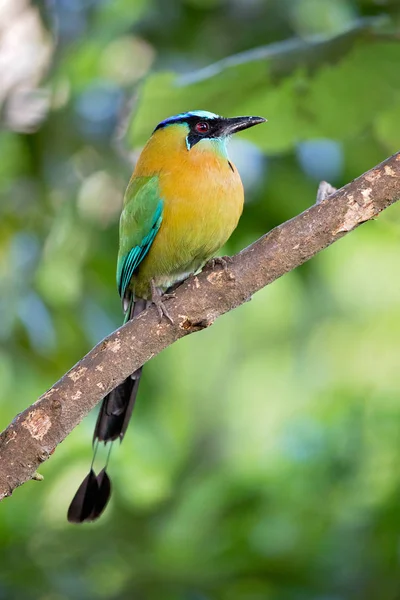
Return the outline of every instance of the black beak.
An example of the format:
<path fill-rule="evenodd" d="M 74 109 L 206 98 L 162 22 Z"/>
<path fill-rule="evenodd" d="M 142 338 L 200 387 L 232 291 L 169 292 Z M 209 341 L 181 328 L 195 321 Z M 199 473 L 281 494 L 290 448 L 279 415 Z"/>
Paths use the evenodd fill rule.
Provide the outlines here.
<path fill-rule="evenodd" d="M 224 118 L 222 124 L 222 129 L 223 135 L 228 136 L 238 132 L 262 123 L 267 121 L 265 118 L 256 116 L 242 116 L 244 117 Z"/>

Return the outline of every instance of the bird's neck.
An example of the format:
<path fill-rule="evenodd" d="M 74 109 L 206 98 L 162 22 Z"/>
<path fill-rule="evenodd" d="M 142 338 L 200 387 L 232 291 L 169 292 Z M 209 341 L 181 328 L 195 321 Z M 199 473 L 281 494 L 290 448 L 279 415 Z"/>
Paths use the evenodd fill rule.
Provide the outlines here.
<path fill-rule="evenodd" d="M 210 139 L 205 139 L 200 142 L 189 151 L 196 151 L 199 153 L 209 153 L 219 158 L 226 160 L 228 159 L 228 155 L 226 143 L 226 138 L 208 138 Z"/>

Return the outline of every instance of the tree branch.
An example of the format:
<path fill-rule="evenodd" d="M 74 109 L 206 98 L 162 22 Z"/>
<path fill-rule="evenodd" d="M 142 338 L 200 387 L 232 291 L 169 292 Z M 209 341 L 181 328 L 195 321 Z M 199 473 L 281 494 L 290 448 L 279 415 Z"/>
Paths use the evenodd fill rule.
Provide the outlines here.
<path fill-rule="evenodd" d="M 277 227 L 231 259 L 226 268 L 205 269 L 201 274 L 191 277 L 177 289 L 175 299 L 168 301 L 168 309 L 176 324 L 172 325 L 165 319 L 159 324 L 156 310 L 152 307 L 110 335 L 101 342 L 31 406 L 19 415 L 0 436 L 0 500 L 10 495 L 15 488 L 30 479 L 37 477 L 36 468 L 51 455 L 57 446 L 103 397 L 107 393 L 143 364 L 178 339 L 211 325 L 216 318 L 244 303 L 258 290 L 300 265 L 362 223 L 376 217 L 381 211 L 400 199 L 400 152 L 291 220 Z"/>
<path fill-rule="evenodd" d="M 300 38 L 291 38 L 251 49 L 226 57 L 216 62 L 188 74 L 183 74 L 177 78 L 177 85 L 184 86 L 198 83 L 220 74 L 227 69 L 255 61 L 263 61 L 270 64 L 281 73 L 290 71 L 299 65 L 305 65 L 309 67 L 315 63 L 316 57 L 320 58 L 322 52 L 329 60 L 339 55 L 356 40 L 363 35 L 368 35 L 386 40 L 392 38 L 387 34 L 382 34 L 379 27 L 387 21 L 384 16 L 361 17 L 353 21 L 350 27 L 343 32 L 329 36 L 325 34 L 316 34 L 309 37 L 305 40 Z"/>

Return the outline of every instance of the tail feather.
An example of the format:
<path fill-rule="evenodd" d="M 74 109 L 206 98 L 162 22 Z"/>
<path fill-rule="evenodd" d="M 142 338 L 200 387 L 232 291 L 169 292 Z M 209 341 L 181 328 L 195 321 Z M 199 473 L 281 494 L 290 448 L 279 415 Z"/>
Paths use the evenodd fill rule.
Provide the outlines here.
<path fill-rule="evenodd" d="M 96 479 L 97 487 L 97 491 L 94 504 L 90 515 L 85 521 L 93 521 L 97 519 L 102 513 L 107 505 L 111 495 L 111 482 L 104 467 L 99 474 Z"/>
<path fill-rule="evenodd" d="M 67 518 L 69 522 L 76 523 L 81 523 L 89 519 L 94 507 L 98 493 L 98 488 L 97 479 L 93 469 L 90 469 L 89 474 L 87 475 L 78 489 L 68 509 Z"/>
<path fill-rule="evenodd" d="M 104 468 L 97 477 L 92 468 L 77 491 L 69 507 L 67 515 L 68 521 L 72 523 L 78 523 L 94 521 L 102 514 L 109 500 L 111 493 L 111 482 Z"/>
<path fill-rule="evenodd" d="M 133 375 L 129 377 L 112 391 L 103 399 L 102 403 L 95 427 L 93 441 L 97 440 L 105 442 L 112 441 L 120 438 L 121 442 L 126 431 L 135 403 L 142 369 L 138 369 Z"/>
<path fill-rule="evenodd" d="M 119 438 L 122 441 L 128 425 L 135 403 L 142 371 L 142 366 L 108 394 L 103 399 L 94 432 L 93 442 L 112 442 Z M 101 515 L 107 504 L 111 494 L 111 482 L 106 472 L 107 464 L 96 478 L 92 467 L 76 493 L 70 505 L 67 516 L 68 521 L 75 523 L 94 521 Z M 134 318 L 146 308 L 146 301 L 139 300 L 134 303 L 132 301 L 128 313 L 130 318 Z M 98 448 L 96 443 L 93 462 Z"/>

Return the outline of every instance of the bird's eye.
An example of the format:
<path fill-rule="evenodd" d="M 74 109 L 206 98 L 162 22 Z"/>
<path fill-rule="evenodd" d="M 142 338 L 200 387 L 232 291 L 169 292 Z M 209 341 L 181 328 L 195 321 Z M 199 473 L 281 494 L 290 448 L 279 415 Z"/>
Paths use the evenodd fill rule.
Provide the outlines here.
<path fill-rule="evenodd" d="M 210 127 L 210 126 L 207 122 L 201 121 L 200 120 L 195 126 L 196 131 L 201 134 L 207 133 L 209 131 Z"/>

